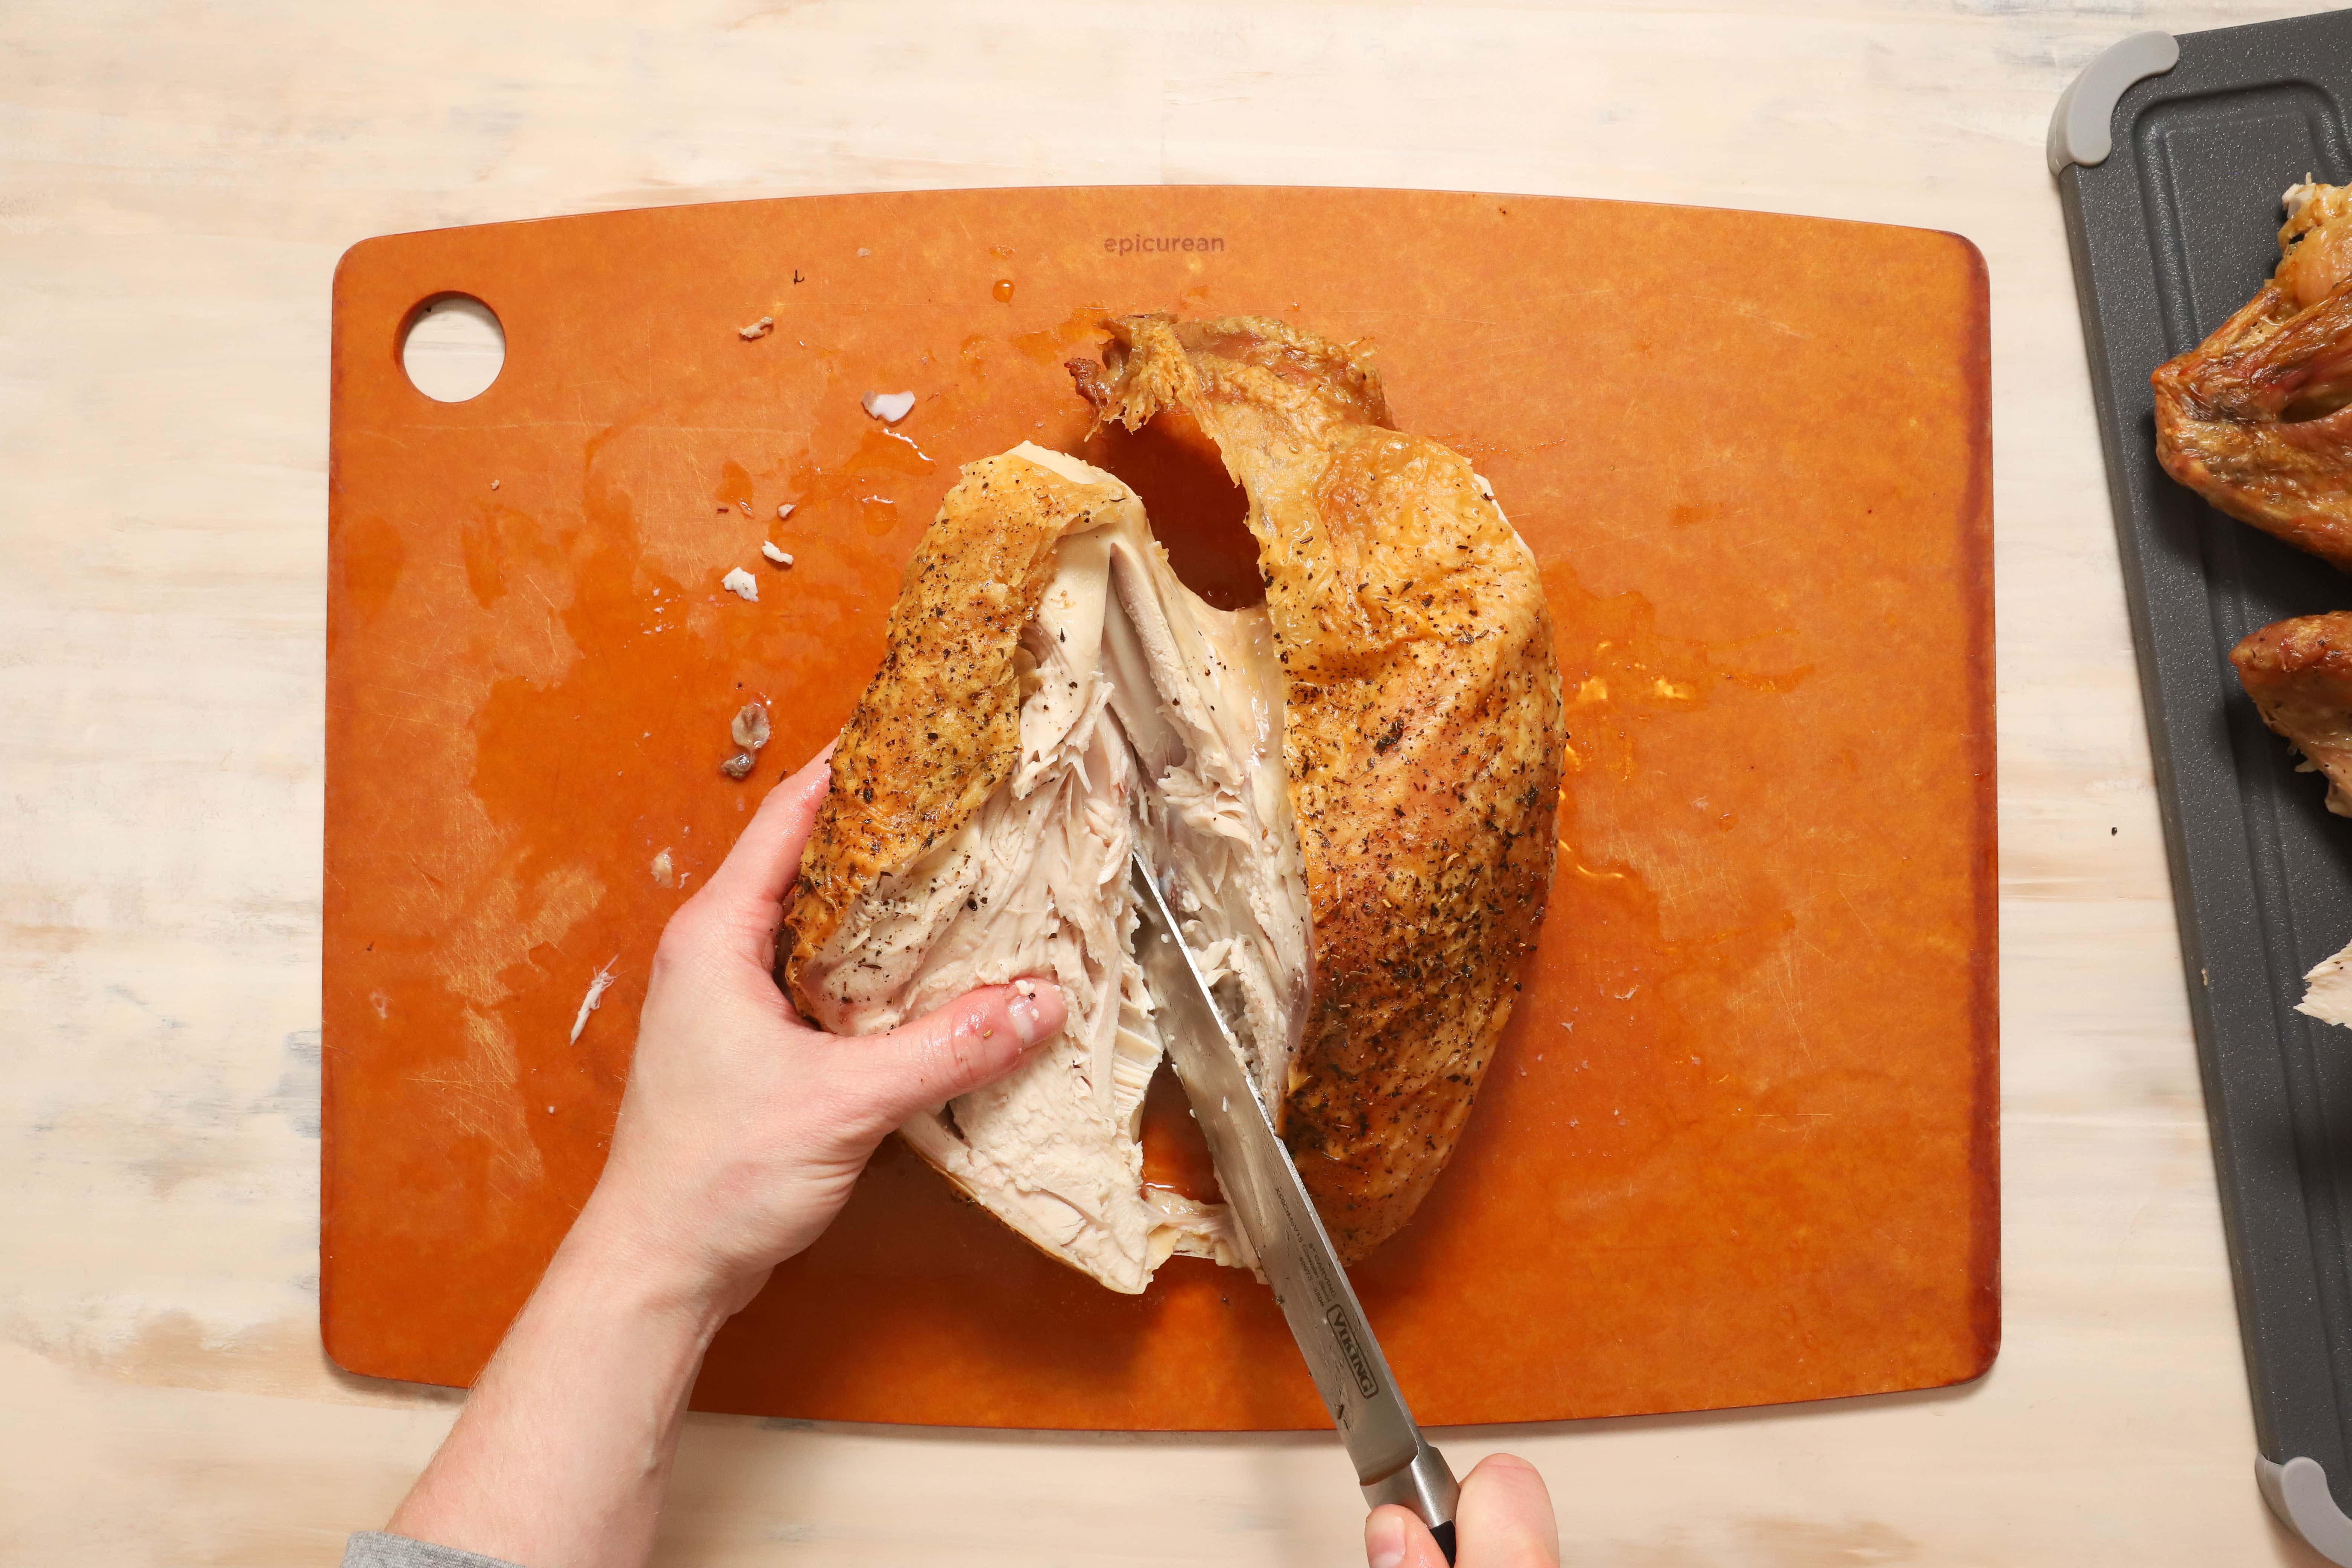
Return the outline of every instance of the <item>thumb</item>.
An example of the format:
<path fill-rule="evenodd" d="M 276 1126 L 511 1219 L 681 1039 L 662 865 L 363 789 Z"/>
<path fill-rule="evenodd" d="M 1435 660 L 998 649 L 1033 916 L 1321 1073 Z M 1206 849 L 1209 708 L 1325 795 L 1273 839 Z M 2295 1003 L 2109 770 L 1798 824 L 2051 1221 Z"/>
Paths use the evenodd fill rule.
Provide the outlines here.
<path fill-rule="evenodd" d="M 1487 1568 L 1555 1568 L 1559 1562 L 1557 1525 L 1548 1490 L 1539 1473 L 1525 1460 L 1507 1453 L 1486 1456 L 1462 1480 L 1455 1517 L 1465 1540 L 1476 1542 L 1477 1562 Z"/>
<path fill-rule="evenodd" d="M 856 1041 L 851 1055 L 858 1064 L 867 1103 L 886 1129 L 997 1079 L 1013 1068 L 1029 1050 L 1061 1030 L 1066 1010 L 1059 988 L 1049 983 L 1023 980 L 1013 984 L 978 989 L 892 1031 Z"/>
<path fill-rule="evenodd" d="M 1385 1504 L 1372 1510 L 1366 1521 L 1365 1541 L 1368 1568 L 1446 1568 L 1446 1560 L 1435 1539 L 1422 1520 L 1400 1505 Z"/>

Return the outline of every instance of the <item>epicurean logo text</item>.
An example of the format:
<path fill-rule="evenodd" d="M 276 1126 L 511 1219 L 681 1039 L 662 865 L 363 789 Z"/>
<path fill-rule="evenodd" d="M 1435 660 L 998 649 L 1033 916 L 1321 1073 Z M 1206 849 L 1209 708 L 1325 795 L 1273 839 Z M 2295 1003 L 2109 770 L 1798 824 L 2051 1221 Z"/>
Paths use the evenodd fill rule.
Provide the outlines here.
<path fill-rule="evenodd" d="M 1224 237 L 1190 237 L 1131 235 L 1124 237 L 1106 237 L 1102 242 L 1105 253 L 1121 256 L 1144 253 L 1196 252 L 1222 252 L 1225 247 Z"/>

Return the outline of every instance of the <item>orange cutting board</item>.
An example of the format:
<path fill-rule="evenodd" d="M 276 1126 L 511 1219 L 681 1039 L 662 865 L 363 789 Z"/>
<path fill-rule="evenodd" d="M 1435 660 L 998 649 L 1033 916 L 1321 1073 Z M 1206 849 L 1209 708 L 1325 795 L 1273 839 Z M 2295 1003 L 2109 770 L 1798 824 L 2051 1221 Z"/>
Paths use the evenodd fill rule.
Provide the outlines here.
<path fill-rule="evenodd" d="M 1558 880 L 1528 984 L 1452 1165 L 1412 1225 L 1354 1274 L 1415 1413 L 1440 1426 L 1731 1406 L 1943 1385 L 1983 1373 L 1998 1343 L 1994 752 L 1985 268 L 1954 235 L 1748 213 L 1465 194 L 1200 187 L 893 194 L 681 207 L 386 237 L 353 247 L 335 275 L 325 874 L 321 1326 L 331 1355 L 356 1373 L 460 1385 L 477 1375 L 596 1177 L 621 1091 L 651 952 L 667 914 L 709 873 L 762 790 L 835 733 L 878 659 L 898 573 L 961 464 L 1031 439 L 1128 467 L 1184 571 L 1230 589 L 1231 493 L 1154 467 L 1147 447 L 1094 444 L 1062 362 L 1092 350 L 1106 312 L 1264 313 L 1375 346 L 1400 425 L 1470 455 L 1543 565 L 1571 729 Z M 1328 1425 L 1267 1291 L 1249 1275 L 1176 1259 L 1141 1298 L 1117 1297 L 1034 1252 L 892 1142 L 838 1223 L 719 1337 L 694 1395 L 698 1408 L 800 1417 L 1024 1427 L 1281 1428 Z M 398 341 L 414 307 L 447 290 L 487 300 L 508 336 L 503 372 L 471 402 L 435 404 L 407 383 Z M 729 715 L 753 696 L 771 702 L 776 733 L 747 784 L 721 776 Z M 863 394 L 908 390 L 915 411 L 887 429 L 861 411 Z M 571 1039 L 591 974 L 611 962 L 618 982 Z M 1155 1169 L 1182 1160 L 1161 1114 L 1151 1135 Z M 720 589 L 734 566 L 758 574 L 756 605 Z"/>

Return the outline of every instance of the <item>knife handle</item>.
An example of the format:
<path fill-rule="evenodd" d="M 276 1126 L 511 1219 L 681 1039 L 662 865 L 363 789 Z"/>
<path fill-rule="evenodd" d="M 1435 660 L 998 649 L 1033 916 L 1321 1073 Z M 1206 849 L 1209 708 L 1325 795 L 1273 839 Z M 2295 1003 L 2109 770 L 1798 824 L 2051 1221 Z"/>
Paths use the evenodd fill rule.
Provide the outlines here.
<path fill-rule="evenodd" d="M 1430 1530 L 1448 1564 L 1455 1563 L 1456 1542 L 1454 1511 L 1459 1494 L 1458 1483 L 1440 1452 L 1416 1432 L 1416 1450 L 1412 1460 L 1391 1474 L 1360 1489 L 1367 1501 L 1372 1508 L 1390 1503 L 1399 1504 L 1418 1516 Z"/>

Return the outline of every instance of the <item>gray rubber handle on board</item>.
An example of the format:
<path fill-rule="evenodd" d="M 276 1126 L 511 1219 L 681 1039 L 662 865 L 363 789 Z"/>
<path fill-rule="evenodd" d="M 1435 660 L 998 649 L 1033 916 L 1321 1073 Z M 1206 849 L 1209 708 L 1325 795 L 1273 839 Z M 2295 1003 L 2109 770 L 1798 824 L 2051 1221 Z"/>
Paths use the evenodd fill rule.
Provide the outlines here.
<path fill-rule="evenodd" d="M 2111 121 L 2115 107 L 2124 93 L 2140 79 L 2170 71 L 2179 61 L 2179 46 L 2171 34 L 2153 30 L 2132 35 L 2114 44 L 2086 65 L 2062 94 L 2053 111 L 2047 140 L 2047 160 L 2053 178 L 2069 163 L 2096 167 L 2112 153 Z"/>
<path fill-rule="evenodd" d="M 2257 1456 L 2257 1482 L 2266 1501 L 2280 1520 L 2321 1554 L 2342 1568 L 2352 1568 L 2352 1522 L 2334 1501 L 2324 1468 L 2311 1458 L 2297 1457 L 2280 1464 Z"/>

